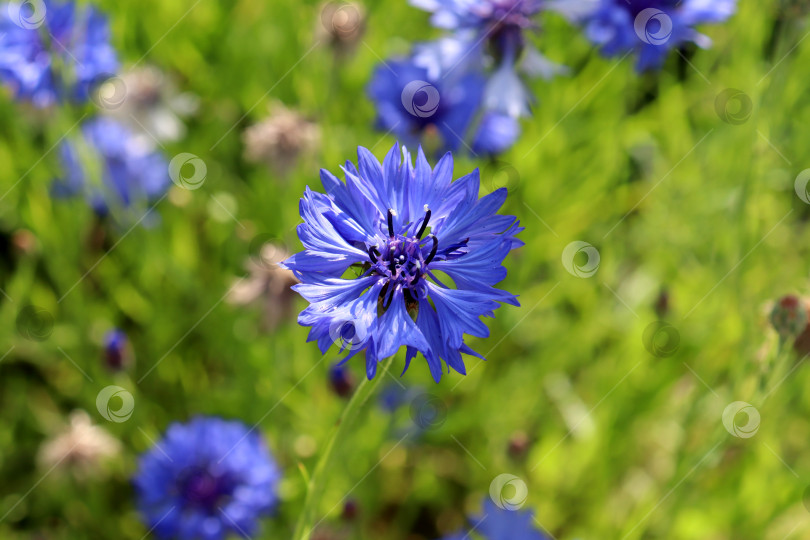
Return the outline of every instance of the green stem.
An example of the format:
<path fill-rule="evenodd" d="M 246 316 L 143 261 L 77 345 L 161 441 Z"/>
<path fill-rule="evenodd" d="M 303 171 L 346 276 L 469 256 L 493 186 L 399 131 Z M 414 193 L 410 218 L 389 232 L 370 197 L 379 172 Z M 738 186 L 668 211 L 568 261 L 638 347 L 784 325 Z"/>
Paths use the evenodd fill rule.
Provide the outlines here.
<path fill-rule="evenodd" d="M 392 363 L 395 355 L 380 363 L 377 373 L 374 379 L 370 381 L 364 376 L 337 422 L 336 429 L 324 450 L 312 474 L 307 487 L 307 495 L 294 533 L 293 540 L 309 540 L 313 529 L 312 521 L 323 494 L 328 474 L 336 457 L 335 449 L 340 447 L 351 431 L 351 427 L 365 404 L 372 395 L 386 374 Z"/>

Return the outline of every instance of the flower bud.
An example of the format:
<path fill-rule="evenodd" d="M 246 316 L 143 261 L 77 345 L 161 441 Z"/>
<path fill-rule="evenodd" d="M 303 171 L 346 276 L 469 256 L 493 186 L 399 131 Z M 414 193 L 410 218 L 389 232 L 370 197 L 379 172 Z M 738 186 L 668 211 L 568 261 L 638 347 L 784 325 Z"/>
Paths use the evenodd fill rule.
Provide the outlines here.
<path fill-rule="evenodd" d="M 104 360 L 107 367 L 113 371 L 120 371 L 131 367 L 134 361 L 134 355 L 130 343 L 126 334 L 121 329 L 112 329 L 104 336 Z"/>
<path fill-rule="evenodd" d="M 770 315 L 770 322 L 783 340 L 797 337 L 806 327 L 808 320 L 808 313 L 803 301 L 798 296 L 792 295 L 786 295 L 779 299 L 775 304 Z"/>
<path fill-rule="evenodd" d="M 334 365 L 329 370 L 329 380 L 331 388 L 336 394 L 342 398 L 346 398 L 350 396 L 354 388 L 354 383 L 350 372 L 345 365 Z"/>

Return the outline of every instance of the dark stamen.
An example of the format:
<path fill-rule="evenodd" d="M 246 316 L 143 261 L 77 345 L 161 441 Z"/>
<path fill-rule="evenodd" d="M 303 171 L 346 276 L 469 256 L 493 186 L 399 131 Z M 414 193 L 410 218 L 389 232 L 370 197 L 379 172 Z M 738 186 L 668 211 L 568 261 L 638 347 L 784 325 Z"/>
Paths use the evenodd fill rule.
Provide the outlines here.
<path fill-rule="evenodd" d="M 394 238 L 395 234 L 394 235 L 393 218 L 393 214 L 391 209 L 388 210 L 387 218 L 387 222 L 389 234 L 390 238 Z"/>
<path fill-rule="evenodd" d="M 431 211 L 427 210 L 424 220 L 416 236 L 417 239 L 421 239 L 428 225 L 431 215 Z"/>
<path fill-rule="evenodd" d="M 394 294 L 396 291 L 396 287 L 391 287 L 389 294 L 388 294 L 387 298 L 383 298 L 383 309 L 386 310 L 389 308 L 392 302 Z"/>
<path fill-rule="evenodd" d="M 392 275 L 392 276 L 396 276 L 396 264 L 394 250 L 394 246 L 390 246 L 390 257 L 389 268 Z"/>
<path fill-rule="evenodd" d="M 371 262 L 376 264 L 377 262 L 377 258 L 380 254 L 376 246 L 372 246 L 368 248 L 368 252 Z"/>
<path fill-rule="evenodd" d="M 437 252 L 438 246 L 438 240 L 436 236 L 432 235 L 429 237 L 431 238 L 433 243 L 432 248 L 428 257 L 425 261 L 425 265 L 429 264 L 433 259 L 435 256 Z"/>

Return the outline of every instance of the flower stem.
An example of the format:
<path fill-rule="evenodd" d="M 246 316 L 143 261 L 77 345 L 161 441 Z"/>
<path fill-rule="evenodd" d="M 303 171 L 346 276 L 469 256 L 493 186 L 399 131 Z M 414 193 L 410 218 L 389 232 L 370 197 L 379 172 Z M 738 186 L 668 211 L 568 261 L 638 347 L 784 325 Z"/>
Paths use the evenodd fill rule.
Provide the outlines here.
<path fill-rule="evenodd" d="M 299 517 L 292 540 L 309 540 L 314 528 L 313 521 L 317 509 L 324 491 L 326 481 L 336 455 L 335 449 L 341 447 L 351 430 L 352 425 L 357 418 L 364 405 L 373 394 L 385 376 L 392 363 L 395 355 L 381 362 L 374 379 L 370 381 L 364 376 L 337 422 L 336 428 L 331 438 L 327 444 L 309 480 L 303 509 Z"/>

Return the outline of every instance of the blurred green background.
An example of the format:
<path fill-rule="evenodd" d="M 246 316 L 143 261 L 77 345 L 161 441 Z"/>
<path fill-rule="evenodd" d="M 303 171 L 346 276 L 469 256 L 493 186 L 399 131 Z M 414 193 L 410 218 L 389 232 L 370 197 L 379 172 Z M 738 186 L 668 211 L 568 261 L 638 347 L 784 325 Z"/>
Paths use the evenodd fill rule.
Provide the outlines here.
<path fill-rule="evenodd" d="M 399 382 L 409 389 L 424 388 L 446 409 L 446 420 L 415 434 L 407 404 L 392 415 L 374 404 L 363 414 L 323 496 L 321 538 L 430 540 L 461 527 L 468 513 L 477 513 L 494 477 L 513 473 L 528 485 L 527 507 L 557 540 L 610 538 L 744 540 L 810 538 L 810 516 L 803 499 L 810 480 L 809 367 L 779 342 L 767 322 L 768 305 L 776 296 L 807 292 L 809 208 L 794 191 L 794 179 L 810 165 L 809 39 L 801 2 L 744 2 L 729 23 L 704 29 L 716 42 L 711 50 L 674 54 L 660 75 L 636 76 L 631 60 L 605 60 L 563 19 L 549 14 L 535 40 L 549 58 L 571 67 L 571 76 L 531 83 L 539 102 L 518 144 L 497 162 L 457 157 L 455 177 L 481 166 L 484 193 L 506 184 L 511 192 L 504 211 L 521 217 L 526 245 L 508 258 L 505 289 L 520 294 L 522 308 L 503 307 L 490 322 L 491 338 L 470 341 L 489 361 L 468 360 L 468 376 L 452 374 L 435 385 L 423 362 L 415 362 Z M 207 164 L 206 183 L 195 192 L 175 188 L 157 208 L 161 220 L 146 228 L 98 221 L 82 199 L 53 200 L 48 189 L 59 165 L 51 146 L 64 130 L 42 114 L 0 97 L 0 391 L 0 539 L 141 539 L 147 533 L 134 508 L 130 479 L 137 456 L 161 436 L 168 423 L 204 412 L 258 424 L 284 471 L 278 515 L 264 521 L 262 539 L 289 538 L 305 494 L 301 467 L 311 470 L 346 401 L 331 391 L 326 371 L 339 354 L 321 355 L 294 318 L 305 305 L 299 297 L 274 332 L 262 327 L 262 306 L 233 306 L 224 297 L 262 241 L 272 239 L 297 252 L 298 199 L 306 185 L 319 189 L 318 168 L 334 171 L 363 144 L 381 158 L 395 140 L 372 130 L 374 111 L 363 90 L 379 59 L 407 52 L 410 43 L 439 35 L 427 25 L 428 16 L 403 2 L 365 1 L 366 31 L 351 50 L 338 53 L 321 32 L 321 4 L 289 0 L 168 2 L 145 0 L 135 3 L 101 1 L 124 66 L 155 65 L 200 101 L 185 138 L 165 145 L 167 158 L 189 151 Z M 274 102 L 284 103 L 319 125 L 321 143 L 285 173 L 244 160 L 243 130 L 263 119 Z M 51 471 L 36 455 L 79 408 L 121 443 L 120 451 L 90 475 L 64 464 Z M 115 326 L 128 332 L 136 361 L 116 374 L 103 365 L 102 336 Z M 98 392 L 113 384 L 134 394 L 135 411 L 126 422 L 108 422 L 95 408 Z M 752 404 L 762 419 L 751 437 L 735 437 L 723 426 L 722 413 L 735 400 Z M 563 250 L 574 240 L 592 244 L 601 256 L 592 277 L 575 277 L 562 263 Z M 53 330 L 44 341 L 28 340 L 17 329 L 18 314 L 32 304 L 54 317 Z M 645 341 L 645 329 L 661 319 L 676 342 Z M 346 493 L 360 510 L 353 520 L 340 516 Z M 363 360 L 349 362 L 356 380 L 364 374 Z M 739 89 L 738 100 L 723 101 L 726 89 Z"/>

